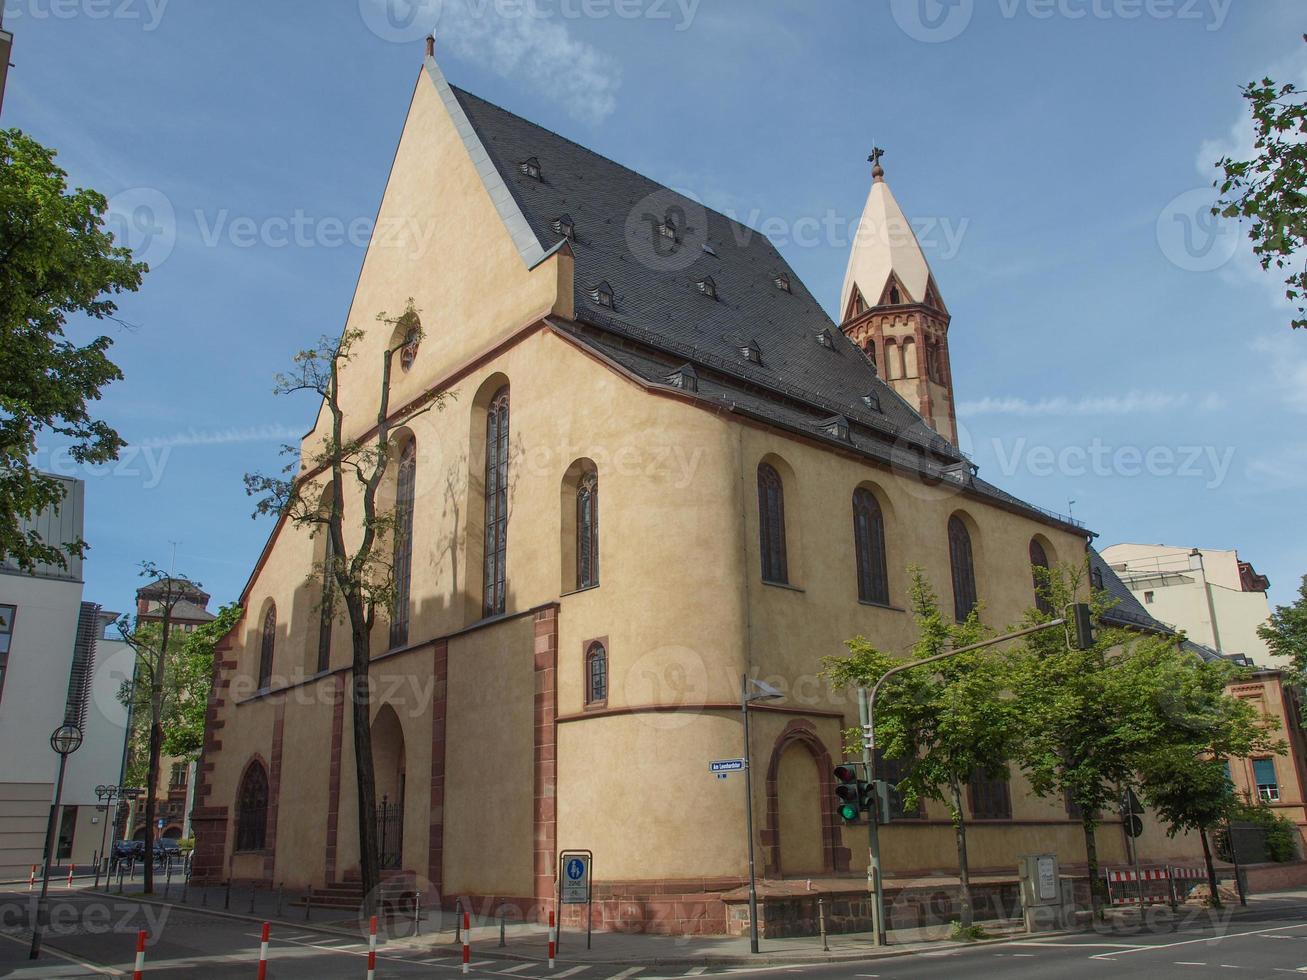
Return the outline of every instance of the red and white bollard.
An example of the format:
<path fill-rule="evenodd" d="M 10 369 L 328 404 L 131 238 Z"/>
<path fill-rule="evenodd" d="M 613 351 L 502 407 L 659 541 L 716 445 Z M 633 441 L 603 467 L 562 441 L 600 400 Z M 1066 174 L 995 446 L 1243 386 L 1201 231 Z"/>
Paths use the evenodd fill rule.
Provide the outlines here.
<path fill-rule="evenodd" d="M 369 946 L 367 972 L 367 980 L 374 980 L 375 976 L 376 949 L 377 935 L 377 919 L 374 915 L 370 920 L 369 933 Z"/>
<path fill-rule="evenodd" d="M 464 910 L 463 917 L 463 938 L 462 961 L 462 973 L 467 974 L 470 969 L 470 917 L 468 912 Z"/>
<path fill-rule="evenodd" d="M 67 887 L 72 889 L 73 885 L 74 867 L 70 862 L 70 865 L 67 880 Z"/>
<path fill-rule="evenodd" d="M 265 921 L 262 927 L 260 951 L 258 970 L 258 980 L 265 980 L 266 976 L 268 951 L 269 947 L 270 931 L 270 923 Z"/>
<path fill-rule="evenodd" d="M 36 877 L 37 865 L 32 865 L 29 877 L 29 892 L 33 890 Z"/>
<path fill-rule="evenodd" d="M 142 980 L 145 962 L 145 951 L 147 931 L 140 931 L 137 938 L 135 962 L 133 980 Z"/>
<path fill-rule="evenodd" d="M 552 970 L 555 966 L 556 938 L 555 912 L 551 910 L 549 914 L 548 960 L 548 968 Z"/>

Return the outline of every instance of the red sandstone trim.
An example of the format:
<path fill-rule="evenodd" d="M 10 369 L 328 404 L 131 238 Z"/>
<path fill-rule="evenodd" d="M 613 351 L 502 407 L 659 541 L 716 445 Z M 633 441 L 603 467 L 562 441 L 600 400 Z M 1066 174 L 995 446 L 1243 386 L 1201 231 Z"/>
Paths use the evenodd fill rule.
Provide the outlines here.
<path fill-rule="evenodd" d="M 267 853 L 264 860 L 264 876 L 271 879 L 275 873 L 276 846 L 284 735 L 286 702 L 284 698 L 278 700 L 275 707 L 274 724 L 269 773 L 269 799 L 267 817 L 266 847 Z"/>
<path fill-rule="evenodd" d="M 561 724 L 590 718 L 638 714 L 687 712 L 724 711 L 737 713 L 741 710 L 738 702 L 706 702 L 690 704 L 656 704 L 593 709 L 559 716 L 556 723 Z M 839 719 L 845 718 L 843 712 L 831 710 L 818 710 L 795 706 L 773 705 L 760 703 L 751 706 L 750 711 Z"/>
<path fill-rule="evenodd" d="M 768 766 L 766 778 L 766 818 L 761 837 L 765 855 L 765 875 L 776 878 L 782 875 L 778 772 L 782 755 L 792 744 L 799 743 L 807 749 L 818 769 L 823 853 L 823 873 L 846 871 L 849 867 L 850 851 L 842 846 L 841 828 L 833 804 L 834 788 L 831 756 L 811 722 L 805 719 L 795 719 L 788 724 L 775 741 Z"/>
<path fill-rule="evenodd" d="M 345 677 L 342 672 L 333 676 L 333 714 L 331 738 L 331 749 L 327 811 L 327 831 L 325 853 L 325 874 L 324 883 L 329 884 L 336 881 L 340 791 L 343 743 Z"/>
<path fill-rule="evenodd" d="M 443 850 L 444 798 L 446 767 L 446 736 L 448 701 L 448 644 L 443 641 L 436 643 L 433 654 L 434 693 L 432 711 L 430 794 L 428 877 L 437 896 L 443 896 Z"/>
<path fill-rule="evenodd" d="M 556 759 L 557 711 L 558 607 L 554 606 L 536 612 L 534 628 L 534 665 L 535 687 L 533 716 L 534 728 L 534 843 L 533 860 L 534 894 L 538 913 L 546 908 L 554 895 L 557 829 L 556 819 L 557 763 Z"/>

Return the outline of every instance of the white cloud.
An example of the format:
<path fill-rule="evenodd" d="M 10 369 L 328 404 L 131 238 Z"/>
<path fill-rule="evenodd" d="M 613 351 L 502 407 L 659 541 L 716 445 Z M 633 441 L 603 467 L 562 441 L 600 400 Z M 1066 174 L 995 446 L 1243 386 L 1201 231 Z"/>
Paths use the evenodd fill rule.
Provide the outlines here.
<path fill-rule="evenodd" d="M 617 107 L 616 93 L 622 77 L 618 61 L 590 44 L 575 38 L 567 22 L 547 16 L 536 4 L 506 5 L 474 0 L 445 0 L 437 26 L 438 50 L 451 50 L 456 56 L 488 64 L 499 75 L 528 83 L 531 89 L 562 105 L 573 116 L 592 125 L 604 121 Z"/>
<path fill-rule="evenodd" d="M 130 445 L 140 448 L 154 448 L 248 443 L 255 442 L 298 442 L 303 434 L 281 424 L 273 424 L 243 428 L 231 428 L 213 431 L 202 431 L 191 429 L 169 435 L 130 440 Z"/>
<path fill-rule="evenodd" d="M 1272 455 L 1258 457 L 1249 463 L 1246 470 L 1247 479 L 1259 489 L 1271 491 L 1307 487 L 1307 444 L 1298 444 L 1278 450 Z"/>
<path fill-rule="evenodd" d="M 1286 332 L 1257 338 L 1251 345 L 1253 350 L 1264 355 L 1263 361 L 1268 365 L 1275 392 L 1288 410 L 1297 413 L 1307 413 L 1307 339 L 1301 331 L 1291 331 L 1286 328 Z"/>
<path fill-rule="evenodd" d="M 1123 395 L 1102 395 L 1086 396 L 1076 399 L 1057 397 L 1032 401 L 1017 397 L 986 397 L 976 401 L 964 402 L 957 407 L 960 415 L 1068 416 L 1130 415 L 1140 413 L 1168 411 L 1184 407 L 1190 402 L 1188 394 L 1175 394 L 1130 392 Z M 1209 395 L 1200 405 L 1204 410 L 1219 406 L 1219 399 L 1213 399 Z"/>

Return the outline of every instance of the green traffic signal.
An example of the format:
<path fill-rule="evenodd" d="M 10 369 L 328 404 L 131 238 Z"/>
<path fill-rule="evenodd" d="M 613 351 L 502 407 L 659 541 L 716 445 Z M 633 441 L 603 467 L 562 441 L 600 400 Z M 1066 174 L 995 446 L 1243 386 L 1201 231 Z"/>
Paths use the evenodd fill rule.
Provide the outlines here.
<path fill-rule="evenodd" d="M 861 805 L 861 794 L 857 772 L 850 766 L 842 766 L 834 767 L 835 793 L 837 800 L 837 814 L 847 823 L 858 821 Z"/>

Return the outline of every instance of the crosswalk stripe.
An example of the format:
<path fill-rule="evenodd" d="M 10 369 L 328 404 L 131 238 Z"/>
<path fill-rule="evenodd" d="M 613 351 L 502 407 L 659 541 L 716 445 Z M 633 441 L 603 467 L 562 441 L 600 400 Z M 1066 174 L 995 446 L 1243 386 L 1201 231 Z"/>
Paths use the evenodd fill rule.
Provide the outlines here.
<path fill-rule="evenodd" d="M 614 974 L 607 978 L 607 980 L 623 980 L 640 972 L 645 968 L 641 967 L 632 967 Z"/>
<path fill-rule="evenodd" d="M 511 967 L 509 967 L 496 971 L 505 974 L 511 974 L 528 968 L 534 965 L 532 962 L 524 962 Z"/>
<path fill-rule="evenodd" d="M 554 977 L 561 978 L 568 977 L 585 970 L 590 967 L 587 965 L 580 965 L 568 969 L 559 973 L 553 974 Z"/>

